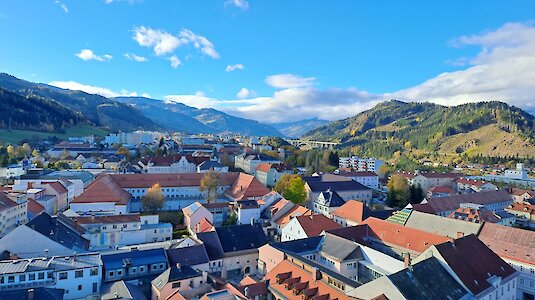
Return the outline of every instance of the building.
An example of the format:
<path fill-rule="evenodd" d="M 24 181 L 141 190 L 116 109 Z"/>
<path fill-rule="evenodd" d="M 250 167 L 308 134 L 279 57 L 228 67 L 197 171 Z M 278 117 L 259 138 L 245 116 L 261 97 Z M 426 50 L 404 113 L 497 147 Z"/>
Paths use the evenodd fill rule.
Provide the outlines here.
<path fill-rule="evenodd" d="M 478 180 L 463 178 L 457 178 L 455 181 L 456 191 L 460 193 L 478 192 L 485 191 L 490 191 L 499 189 L 495 186 L 495 185 L 490 182 L 486 181 Z"/>
<path fill-rule="evenodd" d="M 12 164 L 4 167 L 0 167 L 0 178 L 4 178 L 8 179 L 17 178 L 25 174 L 25 170 L 23 166 L 21 165 L 16 164 Z"/>
<path fill-rule="evenodd" d="M 450 218 L 464 221 L 468 222 L 479 223 L 487 222 L 494 223 L 499 223 L 501 220 L 499 216 L 494 213 L 483 207 L 480 207 L 476 205 L 462 205 L 462 206 L 446 217 Z"/>
<path fill-rule="evenodd" d="M 90 253 L 67 256 L 37 257 L 34 258 L 0 261 L 0 282 L 2 291 L 21 290 L 26 290 L 34 288 L 39 288 L 64 289 L 64 299 L 100 299 L 100 294 L 102 271 L 102 265 L 99 253 Z"/>
<path fill-rule="evenodd" d="M 257 168 L 259 164 L 264 163 L 275 164 L 279 164 L 282 162 L 276 158 L 263 154 L 250 154 L 244 153 L 235 157 L 234 164 L 235 168 L 241 169 L 246 173 L 251 174 L 255 174 Z"/>
<path fill-rule="evenodd" d="M 121 280 L 129 281 L 138 280 L 141 285 L 150 286 L 150 281 L 158 276 L 168 268 L 168 264 L 165 250 L 161 248 L 156 249 L 144 249 L 128 251 L 120 251 L 113 253 L 107 253 L 102 255 L 103 270 L 102 281 L 105 282 L 111 282 Z"/>
<path fill-rule="evenodd" d="M 354 156 L 350 157 L 339 157 L 339 168 L 351 168 L 361 172 L 364 171 L 368 171 L 378 173 L 380 166 L 384 164 L 385 161 L 374 158 L 360 158 L 358 156 Z"/>
<path fill-rule="evenodd" d="M 319 214 L 320 215 L 304 215 L 295 217 L 290 220 L 287 225 L 282 228 L 281 241 L 287 241 L 299 239 L 321 235 L 326 231 L 339 228 L 342 226 L 327 217 L 323 215 Z"/>
<path fill-rule="evenodd" d="M 303 177 L 308 196 L 308 206 L 312 209 L 311 205 L 314 200 L 318 198 L 319 194 L 329 189 L 336 192 L 340 197 L 346 201 L 351 200 L 359 200 L 367 203 L 372 200 L 372 190 L 358 182 L 342 176 L 330 174 L 324 174 L 320 176 Z"/>
<path fill-rule="evenodd" d="M 211 228 L 214 223 L 213 217 L 212 213 L 199 202 L 196 202 L 182 209 L 183 214 L 184 218 L 184 224 L 188 229 L 189 233 L 193 235 L 198 232 L 211 231 Z"/>
<path fill-rule="evenodd" d="M 203 163 L 210 161 L 210 157 L 202 156 L 184 155 L 178 154 L 174 154 L 176 155 L 161 157 L 154 157 L 144 158 L 138 161 L 137 166 L 143 173 L 156 174 L 179 173 L 196 173 L 198 167 Z"/>
<path fill-rule="evenodd" d="M 261 163 L 257 167 L 255 174 L 255 177 L 264 185 L 268 187 L 274 187 L 276 184 L 284 174 L 293 174 L 293 170 L 289 170 L 283 164 Z"/>
<path fill-rule="evenodd" d="M 27 202 L 25 198 L 17 197 L 15 195 L 10 197 L 10 195 L 0 191 L 0 238 L 4 237 L 7 234 L 19 226 L 25 224 L 28 220 L 27 214 L 28 210 Z"/>
<path fill-rule="evenodd" d="M 337 223 L 344 227 L 355 226 L 360 224 L 367 218 L 372 215 L 372 211 L 362 202 L 354 200 L 349 200 L 341 206 L 331 212 L 332 219 Z"/>
<path fill-rule="evenodd" d="M 86 214 L 93 215 L 117 215 L 130 213 L 130 202 L 132 195 L 121 187 L 112 175 L 104 174 L 99 176 L 96 180 L 89 185 L 82 194 L 73 200 L 70 205 L 70 209 L 80 215 Z"/>
<path fill-rule="evenodd" d="M 261 210 L 260 206 L 256 200 L 243 200 L 237 202 L 237 207 L 236 211 L 237 219 L 238 224 L 252 224 L 260 222 L 260 216 Z"/>
<path fill-rule="evenodd" d="M 206 250 L 205 244 L 200 243 L 196 243 L 190 246 L 184 246 L 184 247 L 177 245 L 175 248 L 174 246 L 166 250 L 167 255 L 170 266 L 174 266 L 179 265 L 192 267 L 193 269 L 208 272 L 212 272 L 216 271 L 210 263 L 210 259 Z"/>
<path fill-rule="evenodd" d="M 230 171 L 229 170 L 228 166 L 224 166 L 220 163 L 214 160 L 208 160 L 201 163 L 197 166 L 197 173 L 205 173 L 211 170 L 213 170 L 218 173 L 222 173 Z"/>
<path fill-rule="evenodd" d="M 412 186 L 417 187 L 419 186 L 426 194 L 432 187 L 447 187 L 454 188 L 455 180 L 462 175 L 455 173 L 425 172 L 417 172 L 413 173 L 409 172 L 395 172 L 394 174 L 404 177 L 408 182 Z"/>
<path fill-rule="evenodd" d="M 469 235 L 458 239 L 431 246 L 417 258 L 412 262 L 415 264 L 431 257 L 437 258 L 450 274 L 452 274 L 462 286 L 473 294 L 478 299 L 516 299 L 518 284 L 517 279 L 519 274 L 507 263 L 503 260 L 474 235 Z"/>
<path fill-rule="evenodd" d="M 521 226 L 529 228 L 535 228 L 535 205 L 530 204 L 518 203 L 513 203 L 506 208 L 505 207 L 505 211 L 516 216 L 516 223 Z"/>
<path fill-rule="evenodd" d="M 484 223 L 477 237 L 488 247 L 502 259 L 513 267 L 519 273 L 519 277 L 517 281 L 517 290 L 516 299 L 531 299 L 535 298 L 535 258 L 533 254 L 533 249 L 535 249 L 535 232 L 517 228 L 508 227 L 490 223 Z"/>
<path fill-rule="evenodd" d="M 355 181 L 369 188 L 377 190 L 379 187 L 379 181 L 377 173 L 370 171 L 356 171 L 354 172 L 339 172 L 338 175 L 350 178 Z"/>
<path fill-rule="evenodd" d="M 439 186 L 435 187 L 431 187 L 427 193 L 426 198 L 436 198 L 447 197 L 452 196 L 457 194 L 457 192 L 450 187 L 446 186 Z"/>
<path fill-rule="evenodd" d="M 143 293 L 139 288 L 139 287 L 131 283 L 128 283 L 122 280 L 101 285 L 102 286 L 101 291 L 101 300 L 148 300 Z"/>
<path fill-rule="evenodd" d="M 212 214 L 213 218 L 213 225 L 216 226 L 221 226 L 230 216 L 230 203 L 225 201 L 226 202 L 222 202 L 202 203 L 202 205 Z"/>
<path fill-rule="evenodd" d="M 332 212 L 346 203 L 346 202 L 337 192 L 330 189 L 328 189 L 325 191 L 320 193 L 317 199 L 314 199 L 312 205 L 312 211 L 316 214 L 321 214 L 329 218 L 332 218 L 331 215 Z"/>
<path fill-rule="evenodd" d="M 177 293 L 186 293 L 190 295 L 203 294 L 211 290 L 211 286 L 207 285 L 207 276 L 206 272 L 200 272 L 186 265 L 176 264 L 166 270 L 152 281 L 151 284 L 152 300 L 159 300 L 176 299 L 171 297 Z"/>
<path fill-rule="evenodd" d="M 508 206 L 512 204 L 512 197 L 504 190 L 500 190 L 496 191 L 486 191 L 477 193 L 463 194 L 446 197 L 424 199 L 421 204 L 424 204 L 434 213 L 441 216 L 447 216 L 449 215 L 460 207 L 462 203 L 468 203 L 480 205 L 493 212 L 503 211 Z"/>
<path fill-rule="evenodd" d="M 505 170 L 503 177 L 513 179 L 526 180 L 528 177 L 527 172 L 524 167 L 524 164 L 522 163 L 517 163 L 515 169 L 511 169 Z"/>

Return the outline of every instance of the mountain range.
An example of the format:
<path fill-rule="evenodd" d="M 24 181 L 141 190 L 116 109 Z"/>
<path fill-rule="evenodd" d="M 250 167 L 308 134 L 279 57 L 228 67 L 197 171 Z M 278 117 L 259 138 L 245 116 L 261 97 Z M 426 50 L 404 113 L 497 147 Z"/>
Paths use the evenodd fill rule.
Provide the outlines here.
<path fill-rule="evenodd" d="M 302 138 L 307 139 L 339 142 L 341 148 L 352 148 L 356 152 L 371 156 L 390 157 L 396 152 L 411 151 L 421 153 L 435 153 L 467 155 L 478 155 L 500 157 L 508 156 L 533 157 L 535 153 L 535 117 L 520 109 L 502 102 L 483 102 L 471 103 L 455 106 L 444 106 L 426 102 L 422 103 L 391 100 L 377 105 L 371 109 L 360 113 L 352 117 L 330 123 L 307 132 Z"/>

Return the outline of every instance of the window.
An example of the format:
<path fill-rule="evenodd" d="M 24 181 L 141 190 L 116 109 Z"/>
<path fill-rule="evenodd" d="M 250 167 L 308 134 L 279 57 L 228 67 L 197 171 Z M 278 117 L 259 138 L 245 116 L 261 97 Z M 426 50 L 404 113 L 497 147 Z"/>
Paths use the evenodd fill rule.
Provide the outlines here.
<path fill-rule="evenodd" d="M 14 283 L 15 279 L 15 276 L 8 276 L 8 283 Z"/>
<path fill-rule="evenodd" d="M 109 271 L 109 275 L 110 277 L 114 276 L 114 271 Z"/>
<path fill-rule="evenodd" d="M 19 275 L 19 282 L 22 282 L 26 281 L 26 275 Z"/>
<path fill-rule="evenodd" d="M 82 289 L 82 285 L 78 285 L 78 291 L 81 291 Z"/>
<path fill-rule="evenodd" d="M 39 280 L 43 280 L 45 276 L 44 277 L 44 272 L 39 272 L 38 274 L 38 278 Z"/>
<path fill-rule="evenodd" d="M 97 276 L 98 274 L 98 270 L 99 272 L 98 268 L 92 268 L 90 271 L 90 276 Z"/>
<path fill-rule="evenodd" d="M 92 291 L 93 293 L 97 293 L 98 291 L 98 285 L 97 283 L 93 283 L 92 286 Z"/>
<path fill-rule="evenodd" d="M 68 273 L 66 272 L 60 272 L 59 275 L 59 280 L 64 280 L 68 278 Z"/>
<path fill-rule="evenodd" d="M 76 270 L 75 273 L 75 278 L 79 278 L 84 276 L 83 274 L 83 270 Z"/>
<path fill-rule="evenodd" d="M 28 280 L 35 280 L 36 276 L 35 277 L 35 273 L 32 273 L 28 275 Z"/>
<path fill-rule="evenodd" d="M 162 262 L 160 265 L 160 269 L 163 269 L 164 268 L 164 264 Z"/>
<path fill-rule="evenodd" d="M 132 274 L 136 274 L 137 272 L 137 267 L 133 267 L 130 269 L 130 273 Z"/>
<path fill-rule="evenodd" d="M 152 265 L 152 270 L 156 270 L 157 269 L 157 265 L 153 264 L 155 265 Z"/>
<path fill-rule="evenodd" d="M 122 270 L 118 270 L 117 272 L 117 276 L 121 276 L 122 274 Z"/>
<path fill-rule="evenodd" d="M 181 282 L 175 282 L 172 284 L 172 288 L 180 288 Z"/>

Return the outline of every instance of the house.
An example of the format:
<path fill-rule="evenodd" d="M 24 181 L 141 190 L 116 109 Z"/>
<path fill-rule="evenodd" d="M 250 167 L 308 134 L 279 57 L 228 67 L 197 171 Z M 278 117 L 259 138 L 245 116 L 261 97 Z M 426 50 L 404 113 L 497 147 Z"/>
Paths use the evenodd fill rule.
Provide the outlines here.
<path fill-rule="evenodd" d="M 305 188 L 307 192 L 309 205 L 312 205 L 312 201 L 318 198 L 319 194 L 329 189 L 337 192 L 340 197 L 346 201 L 353 199 L 354 200 L 359 200 L 365 202 L 370 202 L 372 199 L 372 190 L 358 182 L 342 176 L 330 174 L 324 174 L 319 176 L 303 177 L 305 184 Z"/>
<path fill-rule="evenodd" d="M 445 186 L 436 186 L 438 187 L 433 187 L 428 190 L 426 197 L 429 198 L 434 198 L 447 197 L 458 194 L 451 187 Z"/>
<path fill-rule="evenodd" d="M 340 171 L 337 175 L 343 176 L 351 179 L 369 188 L 377 190 L 379 187 L 379 178 L 377 174 L 378 173 L 376 173 L 372 171 L 356 171 L 344 172 Z"/>
<path fill-rule="evenodd" d="M 300 216 L 309 216 L 313 214 L 313 212 L 307 208 L 293 203 L 287 200 L 283 199 L 277 203 L 275 209 L 279 208 L 276 212 L 272 214 L 271 223 L 270 221 L 271 226 L 274 230 L 274 236 L 276 240 L 281 240 L 282 232 L 283 228 L 294 218 Z"/>
<path fill-rule="evenodd" d="M 349 200 L 341 206 L 337 208 L 331 212 L 332 219 L 337 223 L 344 227 L 355 226 L 360 224 L 367 218 L 372 215 L 372 211 L 362 202 L 354 200 Z"/>
<path fill-rule="evenodd" d="M 25 300 L 40 299 L 59 300 L 63 300 L 65 291 L 62 289 L 46 288 L 40 287 L 29 289 L 8 290 L 0 291 L 0 299 L 12 299 Z"/>
<path fill-rule="evenodd" d="M 493 212 L 502 211 L 512 203 L 512 197 L 504 190 L 498 190 L 496 191 L 485 191 L 477 193 L 463 194 L 446 197 L 435 198 L 431 198 L 423 200 L 422 203 L 428 206 L 431 211 L 440 216 L 447 216 L 453 212 L 458 208 L 461 207 L 461 203 L 468 203 L 477 204 L 482 206 Z"/>
<path fill-rule="evenodd" d="M 3 291 L 10 291 L 23 290 L 27 294 L 29 289 L 40 288 L 60 289 L 64 290 L 63 299 L 90 299 L 100 296 L 102 269 L 102 265 L 99 253 L 89 253 L 67 256 L 37 257 L 4 261 L 0 261 L 0 281 Z M 32 296 L 36 297 L 37 293 Z"/>
<path fill-rule="evenodd" d="M 191 246 L 179 247 L 173 247 L 166 250 L 167 257 L 170 265 L 175 266 L 178 264 L 183 266 L 187 266 L 191 267 L 196 270 L 204 271 L 208 272 L 212 272 L 215 270 L 211 268 L 210 259 L 207 252 L 204 244 L 197 243 Z"/>
<path fill-rule="evenodd" d="M 312 205 L 312 211 L 316 214 L 321 214 L 327 217 L 331 218 L 332 211 L 342 206 L 346 202 L 337 192 L 330 189 L 328 189 L 325 191 L 320 193 L 317 199 L 314 199 Z"/>
<path fill-rule="evenodd" d="M 512 299 L 516 298 L 518 285 L 517 278 L 519 274 L 507 263 L 503 260 L 474 235 L 469 235 L 458 239 L 431 246 L 412 262 L 415 264 L 431 257 L 437 258 L 450 274 L 452 274 L 462 286 L 473 294 L 476 299 L 489 299 L 490 296 L 494 299 Z"/>
<path fill-rule="evenodd" d="M 265 154 L 249 154 L 245 153 L 240 155 L 235 156 L 234 164 L 236 169 L 237 168 L 242 170 L 246 173 L 254 175 L 259 164 L 264 163 L 275 164 L 279 164 L 282 162 L 276 158 L 270 156 Z"/>
<path fill-rule="evenodd" d="M 530 202 L 535 198 L 535 191 L 515 188 L 513 189 L 512 190 L 512 196 L 515 202 L 523 203 L 526 202 L 530 204 L 535 204 Z"/>
<path fill-rule="evenodd" d="M 460 174 L 454 173 L 427 172 L 417 172 L 413 173 L 409 172 L 395 172 L 394 175 L 399 175 L 405 178 L 411 186 L 417 187 L 421 187 L 425 194 L 432 188 L 435 187 L 447 187 L 454 188 L 454 183 L 457 178 L 461 177 Z"/>
<path fill-rule="evenodd" d="M 95 181 L 88 185 L 84 192 L 73 200 L 70 205 L 71 210 L 79 214 L 94 214 L 113 215 L 128 214 L 130 211 L 130 206 L 131 194 L 123 189 L 118 183 L 115 178 L 108 174 L 102 174 Z"/>
<path fill-rule="evenodd" d="M 105 282 L 111 282 L 121 280 L 129 281 L 134 280 L 138 280 L 140 284 L 147 286 L 150 284 L 150 280 L 154 279 L 168 268 L 168 264 L 165 250 L 161 248 L 155 249 L 144 249 L 128 251 L 119 251 L 112 253 L 106 253 L 102 255 L 103 270 L 102 281 Z"/>
<path fill-rule="evenodd" d="M 68 191 L 62 183 L 58 181 L 52 182 L 42 182 L 41 187 L 45 189 L 45 194 L 54 196 L 56 202 L 54 209 L 54 214 L 65 211 L 69 207 L 68 196 Z"/>
<path fill-rule="evenodd" d="M 238 224 L 253 224 L 259 222 L 260 218 L 260 214 L 261 210 L 259 205 L 256 200 L 243 200 L 237 202 L 237 207 L 236 211 L 237 219 Z"/>
<path fill-rule="evenodd" d="M 455 179 L 455 188 L 458 193 L 466 193 L 473 192 L 490 191 L 499 189 L 495 186 L 495 185 L 490 182 L 486 181 L 469 179 L 465 178 L 459 178 Z"/>
<path fill-rule="evenodd" d="M 143 158 L 139 160 L 137 164 L 140 169 L 143 173 L 148 173 L 152 174 L 159 173 L 193 173 L 197 172 L 197 167 L 203 163 L 210 160 L 210 157 L 200 156 L 194 156 L 190 154 L 186 155 L 176 154 L 171 156 L 159 157 L 155 157 Z"/>
<path fill-rule="evenodd" d="M 293 174 L 293 170 L 287 169 L 285 165 L 281 164 L 263 163 L 259 163 L 256 169 L 255 176 L 264 186 L 270 187 L 274 187 L 276 184 L 284 174 Z"/>
<path fill-rule="evenodd" d="M 228 172 L 229 170 L 228 166 L 224 166 L 220 163 L 214 160 L 206 160 L 198 165 L 197 168 L 197 173 L 205 173 L 211 170 L 213 170 L 218 173 Z"/>
<path fill-rule="evenodd" d="M 13 178 L 20 178 L 20 176 L 24 175 L 25 171 L 24 167 L 21 165 L 16 164 L 12 164 L 4 167 L 0 167 L 0 178 L 12 179 Z"/>
<path fill-rule="evenodd" d="M 28 258 L 40 256 L 45 256 L 49 253 L 55 255 L 65 255 L 65 256 L 86 252 L 89 248 L 89 241 L 82 236 L 86 231 L 75 224 L 70 220 L 61 214 L 57 216 L 53 217 L 43 212 L 25 225 L 17 227 L 0 239 L 0 252 L 7 251 L 22 258 Z"/>
<path fill-rule="evenodd" d="M 502 259 L 513 267 L 519 273 L 519 277 L 517 281 L 517 291 L 516 299 L 529 299 L 535 297 L 535 257 L 532 250 L 535 249 L 535 232 L 517 228 L 510 227 L 489 223 L 484 223 L 477 237 L 488 247 Z"/>
<path fill-rule="evenodd" d="M 316 236 L 323 234 L 325 231 L 339 228 L 342 226 L 327 217 L 323 215 L 303 215 L 292 218 L 287 225 L 282 228 L 281 241 L 286 241 Z"/>
<path fill-rule="evenodd" d="M 193 235 L 199 232 L 203 232 L 207 229 L 205 226 L 201 226 L 201 223 L 213 225 L 214 222 L 212 213 L 199 202 L 196 202 L 182 209 L 184 217 L 184 224 L 188 229 L 189 232 Z"/>
<path fill-rule="evenodd" d="M 221 226 L 230 216 L 230 206 L 229 208 L 230 203 L 223 201 L 225 202 L 220 202 L 202 203 L 203 207 L 207 209 L 212 214 L 213 218 L 213 225 L 216 226 Z"/>
<path fill-rule="evenodd" d="M 0 238 L 4 237 L 8 233 L 19 226 L 24 224 L 28 221 L 27 214 L 28 209 L 27 206 L 27 201 L 23 198 L 16 197 L 16 195 L 12 196 L 1 191 L 0 192 Z M 15 200 L 11 199 L 14 198 Z"/>
<path fill-rule="evenodd" d="M 476 206 L 469 205 L 465 206 L 459 208 L 446 217 L 450 218 L 460 220 L 468 222 L 479 223 L 488 222 L 492 223 L 496 223 L 500 222 L 500 218 L 492 212 L 485 208 Z"/>
<path fill-rule="evenodd" d="M 27 202 L 27 220 L 29 221 L 36 217 L 40 214 L 44 212 L 45 212 L 45 208 L 38 202 L 33 199 L 29 199 Z"/>
<path fill-rule="evenodd" d="M 535 228 L 535 205 L 530 204 L 518 203 L 513 203 L 506 208 L 505 207 L 505 211 L 516 216 L 516 220 L 518 225 L 530 228 Z"/>
<path fill-rule="evenodd" d="M 141 216 L 138 214 L 127 214 L 123 215 L 89 216 L 81 216 L 71 218 L 74 222 L 86 230 L 82 236 L 90 241 L 89 249 L 93 251 L 98 251 L 114 249 L 122 246 L 155 242 L 159 242 L 171 240 L 172 236 L 172 224 L 168 223 L 159 223 L 159 219 L 158 215 L 149 215 Z"/>
<path fill-rule="evenodd" d="M 242 173 L 239 173 L 239 175 L 232 185 L 225 193 L 228 198 L 235 201 L 242 200 L 253 199 L 257 199 L 262 197 L 270 192 L 270 190 L 260 183 L 254 176 Z"/>
<path fill-rule="evenodd" d="M 207 273 L 198 271 L 186 265 L 177 264 L 170 267 L 157 277 L 151 281 L 152 300 L 162 300 L 173 299 L 172 296 L 177 293 L 184 293 L 186 292 L 190 295 L 196 296 L 212 290 L 207 283 Z"/>
<path fill-rule="evenodd" d="M 139 288 L 139 287 L 133 284 L 121 280 L 101 285 L 101 300 L 117 300 L 115 299 L 124 300 L 148 300 L 143 293 Z"/>
<path fill-rule="evenodd" d="M 415 264 L 410 267 L 387 276 L 382 276 L 355 289 L 350 293 L 354 298 L 361 299 L 419 299 L 423 300 L 430 299 L 472 299 L 471 293 L 467 290 L 443 267 L 438 259 L 431 257 Z M 383 298 L 378 298 L 379 294 Z"/>

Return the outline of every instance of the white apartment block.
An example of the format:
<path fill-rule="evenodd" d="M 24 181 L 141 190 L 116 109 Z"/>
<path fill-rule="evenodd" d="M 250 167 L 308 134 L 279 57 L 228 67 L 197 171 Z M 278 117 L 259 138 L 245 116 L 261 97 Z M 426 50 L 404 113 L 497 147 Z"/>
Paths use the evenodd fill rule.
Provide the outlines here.
<path fill-rule="evenodd" d="M 0 191 L 0 238 L 4 236 L 11 231 L 21 225 L 25 224 L 27 221 L 27 203 L 25 195 L 14 195 L 10 196 Z"/>
<path fill-rule="evenodd" d="M 350 168 L 354 169 L 358 171 L 369 171 L 377 173 L 381 165 L 383 165 L 385 161 L 374 158 L 361 158 L 357 156 L 353 156 L 349 157 L 339 157 L 339 168 Z"/>

